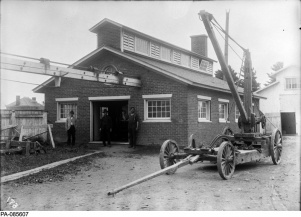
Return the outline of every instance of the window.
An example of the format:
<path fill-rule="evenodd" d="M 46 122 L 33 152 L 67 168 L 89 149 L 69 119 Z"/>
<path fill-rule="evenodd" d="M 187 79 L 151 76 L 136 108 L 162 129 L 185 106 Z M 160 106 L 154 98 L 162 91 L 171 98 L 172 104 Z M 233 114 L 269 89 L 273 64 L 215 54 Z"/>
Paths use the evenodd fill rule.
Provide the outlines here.
<path fill-rule="evenodd" d="M 209 122 L 210 120 L 210 105 L 211 97 L 197 95 L 198 101 L 198 121 L 201 122 Z"/>
<path fill-rule="evenodd" d="M 228 120 L 229 104 L 229 100 L 222 99 L 218 99 L 219 103 L 219 122 L 227 122 Z"/>
<path fill-rule="evenodd" d="M 161 48 L 162 52 L 162 60 L 164 60 L 170 62 L 171 60 L 171 50 L 167 48 L 162 46 Z"/>
<path fill-rule="evenodd" d="M 136 52 L 141 53 L 147 55 L 149 54 L 149 42 L 143 39 L 136 37 Z"/>
<path fill-rule="evenodd" d="M 171 98 L 172 94 L 159 94 L 157 95 L 143 95 L 144 101 L 145 101 L 144 106 L 145 104 L 144 113 L 144 121 L 147 122 L 170 122 L 171 118 Z"/>
<path fill-rule="evenodd" d="M 189 67 L 189 64 L 190 60 L 189 62 L 190 59 L 188 55 L 182 53 L 181 56 L 181 65 L 188 67 Z"/>
<path fill-rule="evenodd" d="M 238 119 L 240 115 L 240 113 L 237 106 L 235 106 L 235 122 L 238 122 Z"/>
<path fill-rule="evenodd" d="M 300 88 L 300 81 L 298 82 L 297 78 L 286 78 L 286 89 L 296 89 Z"/>
<path fill-rule="evenodd" d="M 74 112 L 74 116 L 77 117 L 77 104 L 78 98 L 56 98 L 57 104 L 57 121 L 60 122 L 65 122 L 66 118 L 68 117 L 71 110 L 75 111 Z"/>
<path fill-rule="evenodd" d="M 200 69 L 204 71 L 207 71 L 207 68 L 209 64 L 209 62 L 205 60 L 202 60 L 200 65 Z"/>

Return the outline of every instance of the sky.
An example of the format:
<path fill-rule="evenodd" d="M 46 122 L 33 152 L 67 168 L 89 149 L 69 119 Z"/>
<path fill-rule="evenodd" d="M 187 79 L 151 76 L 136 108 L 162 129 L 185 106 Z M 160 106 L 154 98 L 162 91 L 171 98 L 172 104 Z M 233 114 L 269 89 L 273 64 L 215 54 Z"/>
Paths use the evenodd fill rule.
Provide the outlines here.
<path fill-rule="evenodd" d="M 207 34 L 203 24 L 197 15 L 200 10 L 205 10 L 213 15 L 220 25 L 225 27 L 226 11 L 230 11 L 229 34 L 241 45 L 251 51 L 252 63 L 257 73 L 257 80 L 262 86 L 268 79 L 267 73 L 272 72 L 271 66 L 279 61 L 284 62 L 284 67 L 293 64 L 299 64 L 300 58 L 300 4 L 299 0 L 283 1 L 218 1 L 188 2 L 184 1 L 176 2 L 143 2 L 90 1 L 9 1 L 1 0 L 1 51 L 14 54 L 36 58 L 45 58 L 61 63 L 72 64 L 95 49 L 97 45 L 96 35 L 88 30 L 104 18 L 109 19 L 149 35 L 186 49 L 190 51 L 190 35 Z M 48 76 L 1 70 L 1 109 L 6 105 L 15 101 L 17 95 L 24 97 L 36 97 L 38 102 L 44 102 L 44 94 L 33 93 L 32 89 L 49 78 Z M 237 73 L 240 69 L 241 60 L 229 47 L 229 64 Z M 217 59 L 210 41 L 208 41 L 208 58 Z M 230 44 L 241 58 L 243 54 L 242 50 L 230 42 Z M 224 48 L 224 41 L 216 31 L 222 51 Z M 214 71 L 221 69 L 218 61 L 214 66 Z M 34 84 L 25 84 L 6 80 L 20 81 Z"/>

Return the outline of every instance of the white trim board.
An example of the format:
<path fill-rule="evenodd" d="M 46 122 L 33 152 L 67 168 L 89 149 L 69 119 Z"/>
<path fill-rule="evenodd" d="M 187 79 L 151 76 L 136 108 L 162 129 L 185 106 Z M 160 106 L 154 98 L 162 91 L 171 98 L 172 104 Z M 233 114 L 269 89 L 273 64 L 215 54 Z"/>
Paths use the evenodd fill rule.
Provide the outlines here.
<path fill-rule="evenodd" d="M 93 97 L 89 97 L 87 98 L 91 101 L 104 101 L 119 100 L 128 100 L 132 97 L 129 95 L 125 95 L 127 96 L 105 96 Z"/>

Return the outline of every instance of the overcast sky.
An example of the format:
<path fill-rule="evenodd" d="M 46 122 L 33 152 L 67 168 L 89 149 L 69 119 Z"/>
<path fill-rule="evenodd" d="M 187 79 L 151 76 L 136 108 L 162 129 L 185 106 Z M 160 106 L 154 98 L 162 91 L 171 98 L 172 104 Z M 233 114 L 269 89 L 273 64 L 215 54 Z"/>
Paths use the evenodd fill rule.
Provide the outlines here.
<path fill-rule="evenodd" d="M 97 48 L 96 35 L 88 30 L 103 19 L 108 18 L 116 22 L 157 38 L 190 50 L 190 35 L 206 34 L 203 24 L 199 19 L 197 14 L 201 10 L 205 10 L 212 14 L 221 25 L 225 27 L 226 10 L 230 10 L 230 35 L 244 47 L 251 51 L 252 63 L 257 72 L 258 80 L 262 85 L 268 80 L 266 73 L 272 72 L 271 66 L 278 61 L 284 62 L 284 67 L 293 64 L 299 64 L 300 56 L 300 35 L 299 30 L 300 22 L 300 4 L 298 0 L 292 1 L 242 1 L 184 2 L 91 2 L 75 1 L 71 2 L 33 1 L 1 1 L 1 51 L 36 58 L 44 57 L 57 62 L 71 64 Z M 43 82 L 50 77 L 10 71 L 1 70 L 1 109 L 5 105 L 15 101 L 16 95 L 32 97 L 37 97 L 38 102 L 44 101 L 44 94 L 33 94 L 32 89 L 38 85 L 24 84 L 2 80 L 7 79 L 38 84 Z M 239 72 L 241 61 L 231 49 L 229 49 L 229 63 L 235 71 Z M 209 57 L 217 60 L 211 44 L 208 40 Z M 242 51 L 232 43 L 234 50 L 242 57 Z M 221 37 L 216 33 L 220 41 L 220 45 L 224 50 L 224 43 Z M 219 63 L 214 63 L 214 71 L 220 68 Z"/>

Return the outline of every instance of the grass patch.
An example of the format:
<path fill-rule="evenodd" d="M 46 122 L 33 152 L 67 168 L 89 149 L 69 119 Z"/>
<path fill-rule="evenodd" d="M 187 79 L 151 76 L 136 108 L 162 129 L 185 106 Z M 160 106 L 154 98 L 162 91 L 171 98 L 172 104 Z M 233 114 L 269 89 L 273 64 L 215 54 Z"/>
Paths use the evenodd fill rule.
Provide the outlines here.
<path fill-rule="evenodd" d="M 1 155 L 1 176 L 4 176 L 36 168 L 44 165 L 63 160 L 86 154 L 92 152 L 92 151 L 82 146 L 79 148 L 72 148 L 74 149 L 59 146 L 54 149 L 48 146 L 46 149 L 46 154 L 32 154 L 28 156 L 24 154 Z"/>

